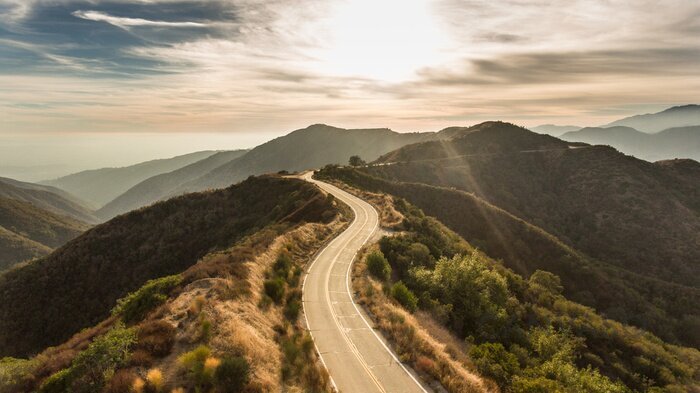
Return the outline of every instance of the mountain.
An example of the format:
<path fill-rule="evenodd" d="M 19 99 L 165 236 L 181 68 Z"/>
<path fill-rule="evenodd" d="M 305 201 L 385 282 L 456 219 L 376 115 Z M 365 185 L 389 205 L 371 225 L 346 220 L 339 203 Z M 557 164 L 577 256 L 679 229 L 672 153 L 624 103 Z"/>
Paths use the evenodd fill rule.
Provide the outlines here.
<path fill-rule="evenodd" d="M 623 126 L 630 127 L 643 132 L 654 133 L 671 128 L 691 126 L 700 126 L 700 105 L 690 104 L 691 105 L 678 106 L 672 107 L 660 112 L 633 116 L 618 120 L 603 126 L 604 127 Z"/>
<path fill-rule="evenodd" d="M 43 184 L 58 187 L 87 201 L 98 207 L 102 206 L 138 183 L 153 176 L 172 171 L 213 155 L 216 151 L 202 151 L 165 159 L 161 159 L 149 161 L 130 166 L 117 168 L 106 168 L 84 171 L 51 180 L 40 182 Z"/>
<path fill-rule="evenodd" d="M 67 217 L 58 215 L 41 209 L 27 202 L 0 197 L 0 271 L 4 270 L 19 262 L 48 254 L 54 249 L 73 239 L 89 228 L 89 224 Z"/>
<path fill-rule="evenodd" d="M 100 221 L 94 215 L 87 203 L 64 191 L 55 187 L 19 181 L 7 178 L 0 178 L 0 197 L 26 202 L 31 204 L 40 209 L 59 215 L 69 217 L 75 220 L 81 221 L 92 224 Z"/>
<path fill-rule="evenodd" d="M 655 281 L 655 285 L 643 284 L 658 289 L 658 294 L 689 293 L 689 298 L 699 302 L 697 277 L 700 273 L 700 214 L 700 178 L 696 162 L 689 160 L 666 161 L 655 164 L 624 155 L 607 146 L 571 145 L 567 142 L 506 123 L 488 122 L 474 127 L 450 140 L 409 145 L 381 157 L 375 164 L 361 170 L 375 177 L 405 183 L 419 183 L 468 192 L 522 220 L 542 229 L 570 248 L 604 264 L 603 274 L 612 269 L 622 274 L 644 277 L 624 279 L 633 282 Z M 673 295 L 657 299 L 653 292 L 632 284 L 650 306 L 645 309 L 650 321 L 664 318 L 652 318 L 655 307 L 672 316 L 675 328 L 668 330 L 659 325 L 648 329 L 676 336 L 684 324 L 696 317 L 685 317 L 672 299 Z M 619 320 L 645 326 L 649 325 L 623 308 L 605 310 Z M 589 294 L 576 298 L 586 304 L 593 304 L 582 300 L 597 291 L 606 292 L 609 286 L 591 286 Z M 634 293 L 630 292 L 624 296 L 630 304 L 638 302 Z M 514 235 L 509 242 L 519 243 L 523 239 Z M 700 337 L 695 337 L 693 343 L 700 346 Z"/>
<path fill-rule="evenodd" d="M 117 299 L 138 288 L 148 280 L 182 272 L 208 253 L 223 248 L 272 224 L 279 226 L 301 222 L 319 222 L 327 217 L 326 210 L 331 209 L 330 202 L 317 188 L 301 180 L 270 177 L 250 179 L 228 188 L 211 192 L 189 194 L 123 215 L 91 229 L 45 258 L 9 271 L 0 276 L 0 356 L 25 356 L 65 340 L 82 329 L 95 324 L 108 316 Z"/>
<path fill-rule="evenodd" d="M 544 124 L 546 125 L 541 125 L 530 128 L 532 131 L 543 134 L 546 134 L 558 137 L 566 133 L 576 131 L 582 128 L 582 127 L 570 125 L 564 125 Z"/>
<path fill-rule="evenodd" d="M 689 158 L 700 161 L 700 126 L 694 126 L 674 128 L 651 134 L 641 132 L 629 127 L 619 126 L 607 127 L 609 128 L 587 127 L 580 130 L 563 134 L 560 138 L 564 140 L 582 142 L 599 145 L 609 145 L 623 152 L 648 161 L 655 161 L 676 158 Z"/>
<path fill-rule="evenodd" d="M 386 129 L 344 129 L 318 124 L 303 129 L 297 130 L 256 147 L 241 157 L 219 167 L 206 174 L 179 187 L 174 194 L 226 186 L 244 179 L 248 176 L 285 170 L 296 171 L 319 167 L 328 164 L 346 164 L 350 156 L 358 155 L 367 160 L 374 160 L 382 154 L 408 144 L 436 138 L 435 133 L 399 133 Z"/>
<path fill-rule="evenodd" d="M 244 155 L 248 150 L 236 150 L 219 152 L 201 160 L 170 172 L 157 175 L 149 178 L 139 183 L 108 203 L 96 212 L 99 217 L 106 220 L 118 215 L 176 195 L 176 191 L 179 187 L 208 173 L 214 169 Z"/>

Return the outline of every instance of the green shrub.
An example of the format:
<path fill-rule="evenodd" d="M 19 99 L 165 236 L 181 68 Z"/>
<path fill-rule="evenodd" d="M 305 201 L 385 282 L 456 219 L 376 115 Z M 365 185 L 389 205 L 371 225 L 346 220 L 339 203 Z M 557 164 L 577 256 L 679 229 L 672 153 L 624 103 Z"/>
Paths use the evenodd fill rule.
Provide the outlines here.
<path fill-rule="evenodd" d="M 418 300 L 416 296 L 409 290 L 403 282 L 396 282 L 391 288 L 391 296 L 399 302 L 406 309 L 411 312 L 415 312 L 417 308 Z"/>
<path fill-rule="evenodd" d="M 273 279 L 267 280 L 264 283 L 264 288 L 265 294 L 271 298 L 275 303 L 280 304 L 284 297 L 285 291 L 285 283 L 284 279 L 278 277 Z"/>
<path fill-rule="evenodd" d="M 371 275 L 380 280 L 385 281 L 390 277 L 391 273 L 391 268 L 387 260 L 384 256 L 380 251 L 374 251 L 367 256 L 366 260 L 367 268 Z"/>
<path fill-rule="evenodd" d="M 7 357 L 0 359 L 0 393 L 7 393 L 17 391 L 33 378 L 33 372 L 38 365 L 36 360 L 19 359 Z"/>
<path fill-rule="evenodd" d="M 470 353 L 471 358 L 480 373 L 492 379 L 501 387 L 505 387 L 509 385 L 513 377 L 519 370 L 519 364 L 516 356 L 507 351 L 501 343 L 484 343 L 471 348 Z"/>
<path fill-rule="evenodd" d="M 149 311 L 163 303 L 167 300 L 167 295 L 175 286 L 179 285 L 182 280 L 181 275 L 172 275 L 148 281 L 139 289 L 118 300 L 117 305 L 112 311 L 112 315 L 120 315 L 126 323 L 130 323 L 142 320 Z"/>
<path fill-rule="evenodd" d="M 70 392 L 70 388 L 73 380 L 73 370 L 70 368 L 68 368 L 57 372 L 48 377 L 42 384 L 39 389 L 39 393 L 63 393 Z"/>
<path fill-rule="evenodd" d="M 72 385 L 72 393 L 100 391 L 117 368 L 123 365 L 128 361 L 131 349 L 137 341 L 136 331 L 132 328 L 128 329 L 119 324 L 102 336 L 97 338 L 83 351 L 78 354 L 73 361 L 71 367 L 75 380 Z"/>
<path fill-rule="evenodd" d="M 194 383 L 196 387 L 200 390 L 211 385 L 212 381 L 212 371 L 205 368 L 205 363 L 211 355 L 211 351 L 206 345 L 201 345 L 193 350 L 182 355 L 178 359 L 179 364 L 183 367 Z"/>
<path fill-rule="evenodd" d="M 250 367 L 246 359 L 240 356 L 236 356 L 232 357 L 224 357 L 214 373 L 214 378 L 217 391 L 224 393 L 237 393 L 242 391 L 249 379 Z"/>
<path fill-rule="evenodd" d="M 282 250 L 278 256 L 273 266 L 273 270 L 276 276 L 284 278 L 286 280 L 288 276 L 292 266 L 292 260 L 291 256 L 287 250 Z"/>

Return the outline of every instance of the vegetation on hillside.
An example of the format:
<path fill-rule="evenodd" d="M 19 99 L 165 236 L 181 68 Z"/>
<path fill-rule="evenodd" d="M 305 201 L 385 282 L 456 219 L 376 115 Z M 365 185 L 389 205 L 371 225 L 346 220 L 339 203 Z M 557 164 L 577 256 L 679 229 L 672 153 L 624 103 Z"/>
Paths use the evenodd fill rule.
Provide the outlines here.
<path fill-rule="evenodd" d="M 379 242 L 381 252 L 391 264 L 394 274 L 391 281 L 405 284 L 404 294 L 395 300 L 401 305 L 406 292 L 418 299 L 418 308 L 431 314 L 434 319 L 441 322 L 466 343 L 470 359 L 481 374 L 493 380 L 505 391 L 522 392 L 600 392 L 657 391 L 680 392 L 699 388 L 698 369 L 700 354 L 697 350 L 669 345 L 647 332 L 601 317 L 592 309 L 568 300 L 564 295 L 559 276 L 539 269 L 526 279 L 471 246 L 433 218 L 425 216 L 421 210 L 405 202 L 398 202 L 396 206 L 405 218 L 397 236 L 385 237 Z M 427 368 L 431 364 L 423 360 Z"/>
<path fill-rule="evenodd" d="M 0 272 L 20 262 L 36 257 L 47 255 L 53 249 L 60 246 L 73 239 L 90 227 L 85 223 L 41 209 L 27 202 L 0 197 Z"/>
<path fill-rule="evenodd" d="M 188 195 L 157 204 L 122 216 L 90 230 L 49 256 L 0 276 L 0 293 L 3 301 L 0 305 L 0 355 L 25 356 L 61 342 L 80 330 L 94 324 L 107 317 L 118 299 L 135 290 L 148 280 L 182 272 L 212 250 L 226 248 L 238 240 L 271 224 L 287 225 L 304 221 L 326 221 L 334 216 L 332 201 L 311 185 L 300 180 L 264 177 L 252 178 L 223 190 Z M 196 274 L 207 274 L 206 264 Z"/>

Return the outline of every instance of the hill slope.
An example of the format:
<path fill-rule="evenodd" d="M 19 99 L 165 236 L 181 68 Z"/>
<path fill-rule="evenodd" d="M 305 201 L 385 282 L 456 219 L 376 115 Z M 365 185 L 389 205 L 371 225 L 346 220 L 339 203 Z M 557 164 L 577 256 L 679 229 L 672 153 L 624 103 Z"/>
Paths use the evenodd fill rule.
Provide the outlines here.
<path fill-rule="evenodd" d="M 213 170 L 208 174 L 181 186 L 174 192 L 179 193 L 221 187 L 237 182 L 251 175 L 275 172 L 282 170 L 295 171 L 319 167 L 331 163 L 347 163 L 349 156 L 358 155 L 367 160 L 372 160 L 387 152 L 408 144 L 435 138 L 435 133 L 399 133 L 386 129 L 344 129 L 323 125 L 314 125 L 275 139 L 253 149 L 243 156 Z"/>
<path fill-rule="evenodd" d="M 582 127 L 570 125 L 563 125 L 545 124 L 530 128 L 530 130 L 538 133 L 551 135 L 557 137 L 564 134 L 569 132 L 573 132 L 581 129 Z"/>
<path fill-rule="evenodd" d="M 616 126 L 607 128 L 586 127 L 578 131 L 565 133 L 560 138 L 569 141 L 583 142 L 591 144 L 604 145 L 609 145 L 623 152 L 648 161 L 655 161 L 676 158 L 688 158 L 700 161 L 700 126 L 673 128 L 657 133 L 649 134 L 641 132 L 629 127 Z"/>
<path fill-rule="evenodd" d="M 36 257 L 46 255 L 53 249 L 62 245 L 76 237 L 88 228 L 87 224 L 40 209 L 26 202 L 0 197 L 0 228 L 4 229 L 0 233 L 0 271 L 10 267 L 15 263 Z"/>
<path fill-rule="evenodd" d="M 300 180 L 273 178 L 251 178 L 235 186 L 213 192 L 192 194 L 176 198 L 121 216 L 88 231 L 47 257 L 8 272 L 0 277 L 0 356 L 25 356 L 61 342 L 80 330 L 98 322 L 106 317 L 117 299 L 138 288 L 147 280 L 181 272 L 196 262 L 199 258 L 213 250 L 230 246 L 237 240 L 270 224 L 322 220 L 327 216 L 326 211 L 331 208 L 330 201 L 314 187 Z"/>
<path fill-rule="evenodd" d="M 87 203 L 68 193 L 60 189 L 54 187 L 19 181 L 7 178 L 0 178 L 0 197 L 27 202 L 35 206 L 40 209 L 88 223 L 96 223 L 100 220 L 94 216 L 93 212 L 87 205 Z"/>
<path fill-rule="evenodd" d="M 202 151 L 165 159 L 161 159 L 149 161 L 130 166 L 117 168 L 106 168 L 84 171 L 59 178 L 42 182 L 42 184 L 54 186 L 69 192 L 99 207 L 110 201 L 130 188 L 142 181 L 158 174 L 169 172 L 208 157 L 216 153 L 215 151 Z"/>
<path fill-rule="evenodd" d="M 666 129 L 678 127 L 692 126 L 696 126 L 700 125 L 700 105 L 694 105 L 690 105 L 678 106 L 672 107 L 657 113 L 638 115 L 629 117 L 615 121 L 602 127 L 621 126 L 630 127 L 645 132 L 650 133 L 659 132 Z"/>
<path fill-rule="evenodd" d="M 505 265 L 526 278 L 538 270 L 550 271 L 560 277 L 566 296 L 570 299 L 594 308 L 610 318 L 646 329 L 671 342 L 683 342 L 689 345 L 700 346 L 700 336 L 694 333 L 698 328 L 687 315 L 700 315 L 700 289 L 671 284 L 655 278 L 641 275 L 594 259 L 566 245 L 554 235 L 497 207 L 470 193 L 449 188 L 445 188 L 416 183 L 390 181 L 369 175 L 371 168 L 355 169 L 335 169 L 325 168 L 319 176 L 340 181 L 367 191 L 387 193 L 404 199 L 424 210 L 426 214 L 435 217 L 472 244 L 492 257 L 502 260 Z"/>
<path fill-rule="evenodd" d="M 486 123 L 475 127 L 475 131 L 448 141 L 430 142 L 407 146 L 382 157 L 379 162 L 405 162 L 400 165 L 386 165 L 369 169 L 379 177 L 451 187 L 471 192 L 493 204 L 556 235 L 567 243 L 594 257 L 646 274 L 682 284 L 696 286 L 700 267 L 695 261 L 700 260 L 700 209 L 689 190 L 700 188 L 700 183 L 689 178 L 682 183 L 664 167 L 626 156 L 609 147 L 597 146 L 570 148 L 566 142 L 505 123 Z"/>
<path fill-rule="evenodd" d="M 233 160 L 245 154 L 248 150 L 236 150 L 219 152 L 199 161 L 167 173 L 160 174 L 147 179 L 134 186 L 108 203 L 96 212 L 99 217 L 106 220 L 123 213 L 139 208 L 175 195 L 175 190 L 187 182 L 194 180 L 206 174 L 212 170 Z"/>

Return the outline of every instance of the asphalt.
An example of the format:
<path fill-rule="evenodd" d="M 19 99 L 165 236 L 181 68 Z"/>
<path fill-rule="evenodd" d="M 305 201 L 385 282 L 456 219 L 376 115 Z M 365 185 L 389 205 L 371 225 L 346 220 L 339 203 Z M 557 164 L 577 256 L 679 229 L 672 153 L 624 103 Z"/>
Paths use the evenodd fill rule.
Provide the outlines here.
<path fill-rule="evenodd" d="M 332 185 L 311 178 L 311 172 L 302 176 L 346 204 L 354 211 L 355 217 L 352 223 L 320 252 L 310 266 L 304 279 L 303 292 L 303 306 L 306 323 L 317 349 L 337 391 L 344 393 L 367 393 L 380 392 L 423 393 L 428 392 L 414 375 L 401 363 L 376 330 L 371 327 L 370 321 L 353 299 L 350 282 L 351 266 L 359 249 L 377 232 L 379 219 L 376 211 L 370 204 Z"/>

